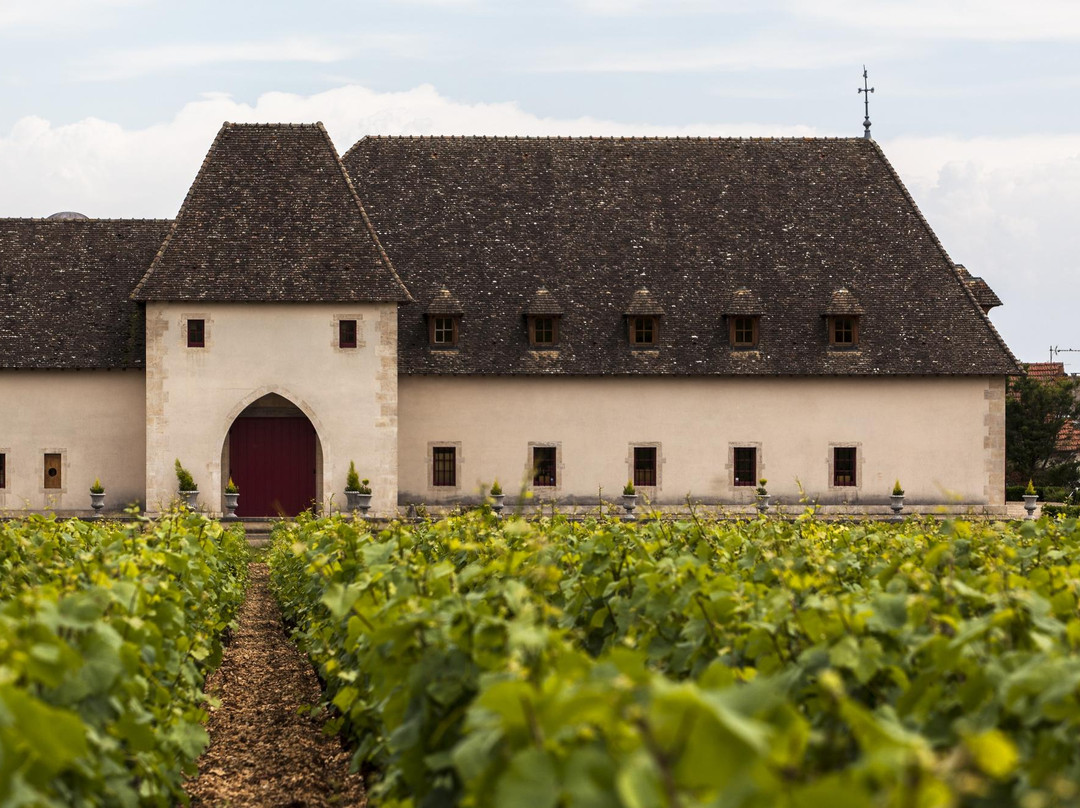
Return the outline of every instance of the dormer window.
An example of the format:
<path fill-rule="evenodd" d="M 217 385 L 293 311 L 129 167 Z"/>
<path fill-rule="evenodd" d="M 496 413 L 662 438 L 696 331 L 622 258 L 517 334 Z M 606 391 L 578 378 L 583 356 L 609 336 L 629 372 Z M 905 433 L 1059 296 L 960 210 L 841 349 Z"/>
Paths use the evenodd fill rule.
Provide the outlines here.
<path fill-rule="evenodd" d="M 854 316 L 832 316 L 830 320 L 830 344 L 839 347 L 855 347 L 858 343 L 858 319 Z"/>
<path fill-rule="evenodd" d="M 463 309 L 461 305 L 446 288 L 442 288 L 429 303 L 425 313 L 428 323 L 429 345 L 435 348 L 449 349 L 457 347 L 460 335 L 460 323 L 463 313 Z"/>
<path fill-rule="evenodd" d="M 458 318 L 454 316 L 438 316 L 430 318 L 430 341 L 433 346 L 444 347 L 456 347 L 458 339 Z"/>
<path fill-rule="evenodd" d="M 530 344 L 536 346 L 554 346 L 558 340 L 558 317 L 548 315 L 546 316 L 531 316 L 529 320 Z"/>
<path fill-rule="evenodd" d="M 529 298 L 524 307 L 523 313 L 527 319 L 530 346 L 542 348 L 551 348 L 557 345 L 559 341 L 559 328 L 562 312 L 562 308 L 552 293 L 545 288 L 541 287 Z"/>
<path fill-rule="evenodd" d="M 646 348 L 658 345 L 659 319 L 665 312 L 646 287 L 635 292 L 631 302 L 625 313 L 627 319 L 628 335 L 630 346 L 636 348 Z"/>
<path fill-rule="evenodd" d="M 758 347 L 759 337 L 759 323 L 764 310 L 758 298 L 750 289 L 742 288 L 735 290 L 722 311 L 728 322 L 728 336 L 730 347 L 740 349 L 752 349 Z"/>
<path fill-rule="evenodd" d="M 650 346 L 655 344 L 657 335 L 657 318 L 649 316 L 636 316 L 630 318 L 630 340 L 632 345 L 639 346 Z"/>
<path fill-rule="evenodd" d="M 860 334 L 860 318 L 864 314 L 864 310 L 853 292 L 846 288 L 840 288 L 834 292 L 824 314 L 826 320 L 830 347 L 840 349 L 850 349 L 858 347 Z"/>

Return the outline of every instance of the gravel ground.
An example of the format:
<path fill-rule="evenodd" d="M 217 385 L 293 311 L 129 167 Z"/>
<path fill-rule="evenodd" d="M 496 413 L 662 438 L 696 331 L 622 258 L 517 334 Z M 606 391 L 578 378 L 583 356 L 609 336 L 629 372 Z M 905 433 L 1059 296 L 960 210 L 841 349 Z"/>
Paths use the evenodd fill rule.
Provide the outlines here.
<path fill-rule="evenodd" d="M 366 802 L 361 775 L 348 773 L 349 757 L 337 737 L 321 733 L 326 714 L 312 715 L 302 708 L 318 703 L 321 689 L 308 659 L 298 651 L 286 635 L 278 607 L 268 587 L 267 565 L 253 562 L 247 598 L 239 614 L 238 625 L 220 668 L 208 678 L 207 691 L 221 700 L 220 706 L 212 710 L 207 727 L 212 743 L 199 761 L 199 775 L 186 785 L 194 806 L 272 806 L 276 808 L 320 808 L 324 806 L 365 806 Z"/>

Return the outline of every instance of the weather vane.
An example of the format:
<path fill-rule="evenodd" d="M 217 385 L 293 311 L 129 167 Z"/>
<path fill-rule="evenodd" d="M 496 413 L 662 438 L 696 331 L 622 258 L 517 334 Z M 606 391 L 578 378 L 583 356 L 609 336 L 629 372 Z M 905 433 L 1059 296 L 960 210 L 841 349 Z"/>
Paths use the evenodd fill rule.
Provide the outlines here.
<path fill-rule="evenodd" d="M 864 138 L 871 139 L 871 122 L 869 116 L 869 94 L 874 92 L 875 88 L 868 86 L 868 73 L 864 64 L 863 74 L 864 82 L 864 87 L 856 89 L 858 93 L 864 94 L 864 103 L 865 115 L 863 124 L 864 128 Z"/>

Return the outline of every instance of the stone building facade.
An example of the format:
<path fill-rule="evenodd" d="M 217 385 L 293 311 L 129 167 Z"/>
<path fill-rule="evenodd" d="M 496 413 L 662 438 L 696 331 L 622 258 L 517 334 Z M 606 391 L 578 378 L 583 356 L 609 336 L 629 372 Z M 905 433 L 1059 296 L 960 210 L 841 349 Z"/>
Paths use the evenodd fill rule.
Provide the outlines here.
<path fill-rule="evenodd" d="M 340 158 L 322 125 L 224 125 L 174 220 L 0 219 L 0 511 L 87 512 L 89 484 L 100 477 L 112 507 L 134 501 L 155 512 L 175 498 L 177 458 L 193 473 L 206 509 L 219 514 L 230 475 L 241 489 L 241 514 L 259 516 L 341 506 L 350 461 L 372 485 L 374 511 L 386 516 L 407 505 L 475 502 L 496 477 L 513 499 L 519 491 L 570 506 L 588 506 L 631 481 L 653 503 L 749 504 L 762 476 L 773 495 L 792 504 L 803 496 L 829 507 L 883 506 L 897 478 L 915 507 L 1000 510 L 1004 504 L 1004 389 L 1017 364 L 986 315 L 999 302 L 985 283 L 952 262 L 875 142 L 859 139 L 364 138 Z"/>

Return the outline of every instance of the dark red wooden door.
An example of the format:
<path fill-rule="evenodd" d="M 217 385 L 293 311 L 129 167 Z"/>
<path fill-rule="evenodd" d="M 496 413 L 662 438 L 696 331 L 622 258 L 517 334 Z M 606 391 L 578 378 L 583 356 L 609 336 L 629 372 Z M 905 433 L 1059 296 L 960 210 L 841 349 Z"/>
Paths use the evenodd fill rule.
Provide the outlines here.
<path fill-rule="evenodd" d="M 310 507 L 316 496 L 316 433 L 310 421 L 304 417 L 237 418 L 230 430 L 230 474 L 240 491 L 237 516 L 293 516 Z"/>

